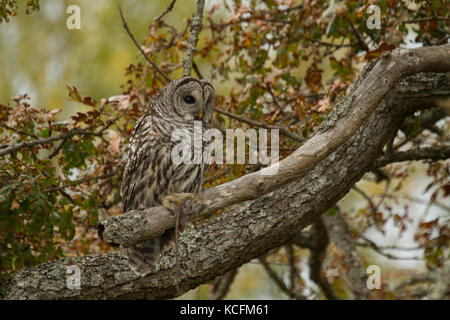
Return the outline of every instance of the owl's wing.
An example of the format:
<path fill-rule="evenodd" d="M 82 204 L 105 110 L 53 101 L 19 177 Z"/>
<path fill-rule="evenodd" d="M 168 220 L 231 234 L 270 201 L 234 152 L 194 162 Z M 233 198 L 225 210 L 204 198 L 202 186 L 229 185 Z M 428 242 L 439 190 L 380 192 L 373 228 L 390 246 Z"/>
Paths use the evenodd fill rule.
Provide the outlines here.
<path fill-rule="evenodd" d="M 161 157 L 167 153 L 168 146 L 164 146 L 167 139 L 162 133 L 157 131 L 158 126 L 154 124 L 158 120 L 149 115 L 140 118 L 133 130 L 130 140 L 128 158 L 121 187 L 123 212 L 136 209 L 142 209 L 160 204 L 155 197 L 154 193 L 158 192 L 155 188 L 154 182 L 158 177 L 158 172 L 168 168 L 163 168 L 162 165 L 167 166 L 167 161 L 161 161 Z"/>

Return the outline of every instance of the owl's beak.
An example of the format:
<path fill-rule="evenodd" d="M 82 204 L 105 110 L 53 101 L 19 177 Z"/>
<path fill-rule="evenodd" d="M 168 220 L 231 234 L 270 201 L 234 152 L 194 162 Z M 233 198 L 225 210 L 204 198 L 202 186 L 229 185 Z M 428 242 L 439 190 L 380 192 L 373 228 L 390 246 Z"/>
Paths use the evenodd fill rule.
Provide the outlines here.
<path fill-rule="evenodd" d="M 203 109 L 200 109 L 198 116 L 198 119 L 201 120 L 202 120 L 203 116 Z"/>

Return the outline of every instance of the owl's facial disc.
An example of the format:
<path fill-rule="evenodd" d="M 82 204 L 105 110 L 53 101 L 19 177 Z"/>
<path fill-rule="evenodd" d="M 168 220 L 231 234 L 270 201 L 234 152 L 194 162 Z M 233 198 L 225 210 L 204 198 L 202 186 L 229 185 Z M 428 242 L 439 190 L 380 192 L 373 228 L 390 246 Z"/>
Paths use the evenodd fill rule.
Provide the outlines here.
<path fill-rule="evenodd" d="M 204 81 L 189 77 L 176 80 L 179 83 L 172 97 L 173 101 L 172 105 L 176 114 L 182 117 L 187 121 L 197 120 L 198 121 L 202 121 L 206 124 L 210 123 L 214 106 L 214 101 L 215 95 L 214 88 L 208 83 Z"/>
<path fill-rule="evenodd" d="M 203 91 L 202 87 L 200 83 L 196 81 L 192 81 L 184 85 L 180 88 L 178 101 L 181 108 L 181 112 L 186 120 L 201 120 L 203 116 L 204 98 Z"/>
<path fill-rule="evenodd" d="M 211 123 L 212 115 L 214 109 L 215 99 L 215 91 L 213 87 L 209 83 L 205 83 L 203 87 L 203 95 L 204 103 L 203 107 L 202 120 L 205 124 L 209 125 Z"/>
<path fill-rule="evenodd" d="M 185 109 L 185 111 L 189 118 L 191 117 L 195 120 L 201 120 L 203 113 L 203 94 L 201 88 L 196 88 L 200 86 L 195 86 L 195 88 L 188 90 L 182 94 L 182 98 Z"/>

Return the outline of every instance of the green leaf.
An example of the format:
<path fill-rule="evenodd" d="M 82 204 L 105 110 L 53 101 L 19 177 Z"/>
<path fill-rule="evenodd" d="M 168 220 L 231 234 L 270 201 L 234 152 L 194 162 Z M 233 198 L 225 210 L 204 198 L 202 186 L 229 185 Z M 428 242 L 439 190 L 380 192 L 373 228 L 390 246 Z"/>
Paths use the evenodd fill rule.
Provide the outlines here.
<path fill-rule="evenodd" d="M 86 167 L 86 159 L 90 156 L 95 155 L 95 147 L 93 143 L 91 138 L 87 138 L 89 139 L 83 141 L 75 142 L 72 139 L 65 143 L 63 147 L 63 151 L 64 159 L 66 163 L 64 167 L 64 171 L 67 172 L 74 168 L 82 168 Z"/>

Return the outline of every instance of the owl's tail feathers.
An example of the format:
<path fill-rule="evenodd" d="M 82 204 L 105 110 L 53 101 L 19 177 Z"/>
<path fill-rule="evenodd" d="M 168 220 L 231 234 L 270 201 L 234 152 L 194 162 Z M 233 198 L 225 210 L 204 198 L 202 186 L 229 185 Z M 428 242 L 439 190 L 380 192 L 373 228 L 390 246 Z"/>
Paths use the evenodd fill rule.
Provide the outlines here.
<path fill-rule="evenodd" d="M 134 247 L 127 248 L 128 263 L 133 270 L 140 276 L 144 276 L 152 271 L 152 266 L 158 258 L 160 253 L 160 238 L 157 238 L 148 240 Z"/>
<path fill-rule="evenodd" d="M 136 274 L 142 277 L 150 273 L 154 269 L 153 265 L 158 261 L 161 254 L 170 249 L 173 245 L 175 241 L 175 229 L 170 229 L 165 231 L 163 235 L 159 237 L 147 240 L 133 247 L 127 248 L 128 264 L 129 262 L 130 267 L 134 270 Z"/>

